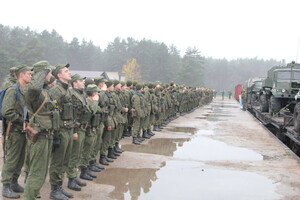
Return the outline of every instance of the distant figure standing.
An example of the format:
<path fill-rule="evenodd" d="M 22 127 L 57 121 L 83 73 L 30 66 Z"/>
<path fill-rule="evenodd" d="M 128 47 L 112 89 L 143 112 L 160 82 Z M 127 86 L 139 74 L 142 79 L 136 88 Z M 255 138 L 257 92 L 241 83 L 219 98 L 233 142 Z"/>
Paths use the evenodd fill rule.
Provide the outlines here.
<path fill-rule="evenodd" d="M 229 91 L 228 94 L 229 99 L 231 99 L 232 93 L 233 92 Z"/>
<path fill-rule="evenodd" d="M 222 100 L 224 100 L 224 91 L 222 91 Z"/>

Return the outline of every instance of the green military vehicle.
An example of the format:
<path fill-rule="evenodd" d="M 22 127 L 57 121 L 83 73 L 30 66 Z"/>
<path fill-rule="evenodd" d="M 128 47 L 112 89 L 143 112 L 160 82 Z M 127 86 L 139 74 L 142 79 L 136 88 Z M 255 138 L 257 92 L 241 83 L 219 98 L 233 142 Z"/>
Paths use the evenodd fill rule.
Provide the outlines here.
<path fill-rule="evenodd" d="M 259 106 L 259 100 L 260 92 L 262 88 L 262 84 L 263 78 L 252 78 L 248 80 L 247 95 L 247 101 L 248 107 L 257 106 Z"/>
<path fill-rule="evenodd" d="M 292 114 L 294 111 L 294 109 L 297 102 L 295 98 L 296 94 L 299 92 L 300 86 L 300 64 L 293 62 L 283 66 L 275 66 L 271 68 L 268 72 L 267 78 L 262 81 L 262 88 L 260 94 L 260 110 L 263 112 L 268 112 L 272 115 L 279 115 L 280 110 L 284 108 L 288 109 Z M 300 109 L 300 104 L 299 107 Z"/>

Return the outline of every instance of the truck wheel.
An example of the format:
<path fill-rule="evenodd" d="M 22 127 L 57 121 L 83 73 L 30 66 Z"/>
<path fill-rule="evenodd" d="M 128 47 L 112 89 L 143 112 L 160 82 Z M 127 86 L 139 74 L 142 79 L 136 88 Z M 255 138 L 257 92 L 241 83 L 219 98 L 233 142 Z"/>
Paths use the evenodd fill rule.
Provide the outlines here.
<path fill-rule="evenodd" d="M 294 121 L 294 130 L 298 133 L 300 133 L 300 103 L 297 103 L 294 109 L 293 119 Z"/>
<path fill-rule="evenodd" d="M 268 102 L 266 96 L 267 95 L 262 95 L 261 94 L 259 103 L 260 105 L 260 111 L 263 112 L 268 112 L 269 108 Z"/>
<path fill-rule="evenodd" d="M 296 155 L 300 156 L 300 146 L 298 145 L 296 145 L 298 144 L 294 142 L 293 147 L 292 145 L 292 150 Z"/>
<path fill-rule="evenodd" d="M 252 106 L 256 106 L 257 104 L 256 94 L 254 93 L 252 93 L 251 96 L 251 104 Z"/>
<path fill-rule="evenodd" d="M 279 112 L 281 108 L 280 100 L 276 98 L 273 96 L 272 95 L 270 99 L 269 112 L 271 115 L 279 113 Z"/>

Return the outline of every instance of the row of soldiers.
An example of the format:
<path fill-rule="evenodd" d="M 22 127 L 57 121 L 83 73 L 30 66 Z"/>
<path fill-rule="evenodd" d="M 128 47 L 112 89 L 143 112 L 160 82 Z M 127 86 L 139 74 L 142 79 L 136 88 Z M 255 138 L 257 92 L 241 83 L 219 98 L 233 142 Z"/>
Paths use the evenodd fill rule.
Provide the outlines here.
<path fill-rule="evenodd" d="M 24 65 L 12 68 L 10 77 L 3 87 L 6 91 L 2 104 L 2 110 L 4 130 L 3 139 L 6 153 L 5 162 L 2 168 L 2 181 L 3 185 L 2 196 L 9 198 L 20 198 L 19 193 L 24 193 L 24 199 L 33 199 L 40 198 L 40 190 L 45 181 L 49 169 L 51 189 L 50 199 L 65 200 L 73 197 L 72 193 L 67 192 L 62 185 L 66 173 L 68 180 L 68 189 L 78 191 L 87 184 L 82 179 L 91 181 L 98 176 L 94 172 L 100 172 L 104 169 L 103 165 L 108 165 L 124 151 L 119 145 L 121 138 L 132 136 L 132 142 L 137 145 L 154 135 L 152 131 L 160 131 L 172 120 L 177 118 L 177 112 L 181 115 L 192 111 L 203 104 L 211 103 L 213 96 L 213 90 L 181 86 L 177 86 L 173 83 L 164 85 L 159 82 L 143 84 L 129 81 L 123 82 L 116 80 L 107 80 L 102 76 L 91 79 L 86 79 L 78 74 L 70 75 L 69 64 L 52 66 L 46 60 L 35 63 L 32 68 Z M 26 176 L 25 189 L 17 183 L 23 166 Z M 80 168 L 80 180 L 76 175 Z M 96 161 L 100 151 L 99 165 Z"/>

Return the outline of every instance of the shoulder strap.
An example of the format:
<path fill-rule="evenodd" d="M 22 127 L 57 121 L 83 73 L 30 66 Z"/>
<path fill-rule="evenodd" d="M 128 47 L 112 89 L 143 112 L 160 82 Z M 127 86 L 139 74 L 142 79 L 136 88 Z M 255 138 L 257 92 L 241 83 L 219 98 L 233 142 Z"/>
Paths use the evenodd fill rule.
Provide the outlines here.
<path fill-rule="evenodd" d="M 18 101 L 20 97 L 20 90 L 18 86 L 14 84 L 14 85 L 11 86 L 14 87 L 16 90 L 16 100 Z"/>
<path fill-rule="evenodd" d="M 41 105 L 40 106 L 33 115 L 30 119 L 28 124 L 30 127 L 33 118 L 36 114 L 37 115 L 45 104 L 47 100 L 48 95 L 46 95 L 48 94 L 44 92 L 45 97 Z"/>

